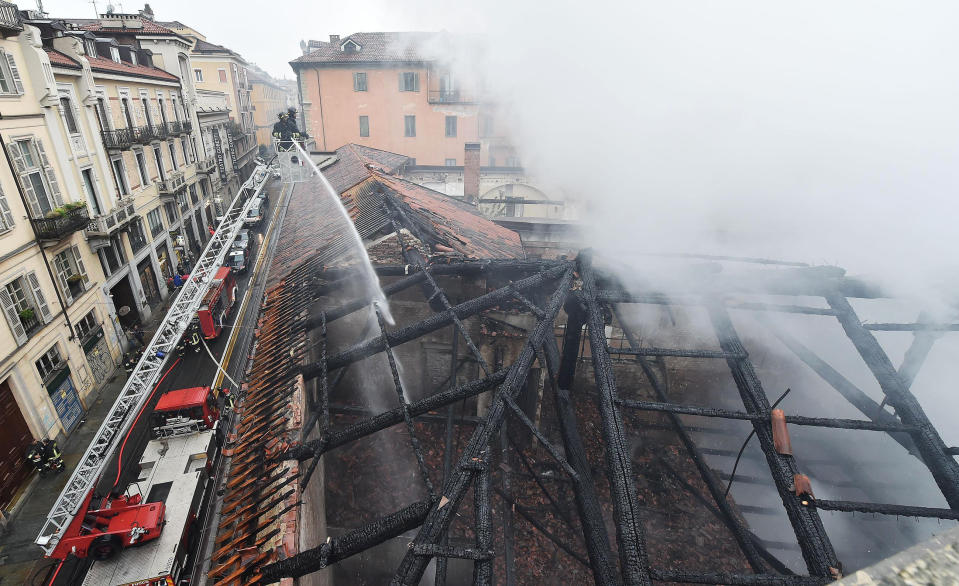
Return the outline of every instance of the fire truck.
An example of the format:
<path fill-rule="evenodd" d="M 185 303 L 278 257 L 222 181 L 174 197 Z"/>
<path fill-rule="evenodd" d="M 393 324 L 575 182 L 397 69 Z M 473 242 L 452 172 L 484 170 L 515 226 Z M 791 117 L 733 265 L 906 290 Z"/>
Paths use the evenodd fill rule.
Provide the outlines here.
<path fill-rule="evenodd" d="M 95 560 L 82 584 L 92 586 L 122 585 L 165 586 L 177 584 L 195 563 L 201 532 L 201 519 L 211 500 L 214 489 L 214 480 L 211 476 L 222 441 L 215 395 L 208 386 L 172 390 L 161 397 L 153 414 L 153 439 L 148 443 L 140 460 L 138 477 L 126 490 L 127 499 L 147 503 L 161 512 L 149 526 L 144 526 L 146 533 L 135 544 L 123 544 L 124 551 L 118 553 L 119 546 L 104 559 L 106 551 L 90 552 Z"/>
<path fill-rule="evenodd" d="M 229 316 L 237 297 L 237 289 L 235 276 L 229 267 L 221 267 L 217 272 L 206 295 L 203 299 L 197 314 L 203 337 L 208 340 L 217 339 L 223 328 L 223 324 Z"/>

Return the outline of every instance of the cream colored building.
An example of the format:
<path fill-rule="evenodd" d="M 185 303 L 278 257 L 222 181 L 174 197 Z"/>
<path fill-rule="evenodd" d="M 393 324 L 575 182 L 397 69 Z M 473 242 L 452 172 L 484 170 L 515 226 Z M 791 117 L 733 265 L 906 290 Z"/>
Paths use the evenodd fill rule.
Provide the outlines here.
<path fill-rule="evenodd" d="M 0 169 L 0 302 L 4 314 L 0 331 L 0 487 L 0 507 L 5 507 L 28 471 L 22 466 L 25 448 L 36 438 L 63 436 L 74 429 L 121 358 L 121 337 L 109 297 L 100 286 L 105 277 L 85 235 L 91 217 L 81 177 L 92 177 L 95 187 L 102 190 L 106 176 L 96 154 L 96 137 L 86 132 L 78 132 L 80 145 L 64 132 L 64 103 L 51 66 L 40 46 L 39 30 L 24 25 L 0 4 L 0 111 L 0 131 L 5 157 Z M 83 125 L 82 116 L 72 120 Z"/>
<path fill-rule="evenodd" d="M 251 99 L 257 144 L 267 146 L 272 145 L 272 128 L 277 119 L 277 115 L 294 105 L 295 95 L 290 93 L 279 81 L 274 79 L 265 72 L 256 68 L 250 68 L 247 73 L 248 79 L 252 85 Z"/>

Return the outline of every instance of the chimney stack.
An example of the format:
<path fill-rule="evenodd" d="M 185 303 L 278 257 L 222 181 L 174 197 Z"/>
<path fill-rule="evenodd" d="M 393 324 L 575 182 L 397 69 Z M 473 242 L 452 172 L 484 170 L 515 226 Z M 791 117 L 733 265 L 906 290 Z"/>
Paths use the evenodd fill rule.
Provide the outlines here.
<path fill-rule="evenodd" d="M 479 196 L 480 170 L 480 143 L 472 142 L 467 142 L 465 145 L 464 168 L 464 198 L 467 202 L 476 203 Z"/>
<path fill-rule="evenodd" d="M 330 39 L 330 44 L 333 45 L 338 46 L 340 41 L 340 36 L 331 34 L 329 37 Z"/>

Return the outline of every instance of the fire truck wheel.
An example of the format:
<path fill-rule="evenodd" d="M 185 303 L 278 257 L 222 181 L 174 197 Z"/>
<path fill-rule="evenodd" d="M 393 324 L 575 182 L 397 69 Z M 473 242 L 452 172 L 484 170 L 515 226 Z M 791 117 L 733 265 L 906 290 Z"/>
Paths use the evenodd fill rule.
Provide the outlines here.
<path fill-rule="evenodd" d="M 101 535 L 93 540 L 88 550 L 88 555 L 95 560 L 100 561 L 106 560 L 114 556 L 121 548 L 120 538 L 115 535 Z"/>

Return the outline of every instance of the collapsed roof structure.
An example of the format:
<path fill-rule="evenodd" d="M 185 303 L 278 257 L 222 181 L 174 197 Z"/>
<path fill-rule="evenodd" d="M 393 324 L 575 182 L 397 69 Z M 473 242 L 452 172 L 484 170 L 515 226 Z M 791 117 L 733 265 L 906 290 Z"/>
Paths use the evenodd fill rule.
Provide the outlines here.
<path fill-rule="evenodd" d="M 878 297 L 882 293 L 836 269 L 762 260 L 695 257 L 675 259 L 668 278 L 627 279 L 586 250 L 573 259 L 525 261 L 519 237 L 482 217 L 475 207 L 396 177 L 402 156 L 348 144 L 323 169 L 358 230 L 399 322 L 391 328 L 385 308 L 361 285 L 349 235 L 335 228 L 336 214 L 320 180 L 296 186 L 288 202 L 252 357 L 209 576 L 215 584 L 288 583 L 366 552 L 408 534 L 389 574 L 395 584 L 419 584 L 435 559 L 435 583 L 457 582 L 454 564 L 470 566 L 474 584 L 546 581 L 583 578 L 602 584 L 668 582 L 742 584 L 821 584 L 840 578 L 844 567 L 820 513 L 828 511 L 959 520 L 959 465 L 909 388 L 937 337 L 958 325 L 933 323 L 863 323 L 849 299 Z M 881 403 L 768 317 L 760 318 L 799 360 L 864 416 L 853 418 L 785 414 L 770 395 L 738 325 L 738 314 L 834 319 L 882 391 Z M 927 469 L 947 506 L 933 507 L 822 498 L 795 437 L 805 427 L 887 435 Z M 715 446 L 697 441 L 699 421 L 741 422 L 750 429 L 803 562 L 802 572 L 779 559 L 749 525 L 707 458 Z M 642 329 L 635 307 L 651 307 L 675 328 L 684 312 L 701 314 L 706 325 L 685 338 Z M 898 371 L 875 336 L 876 331 L 912 331 L 915 339 Z M 740 407 L 701 406 L 720 371 L 724 371 Z M 324 530 L 336 507 L 355 508 L 354 525 L 334 534 Z M 372 456 L 377 436 L 395 449 L 388 462 L 354 461 Z M 702 384 L 680 389 L 677 372 L 707 373 Z M 694 339 L 690 347 L 650 345 L 656 339 Z M 372 489 L 337 498 L 343 481 Z M 377 391 L 393 402 L 362 400 Z M 726 260 L 761 268 L 729 269 Z M 441 346 L 442 365 L 427 352 Z M 386 376 L 367 374 L 378 363 Z M 663 522 L 649 519 L 667 509 Z"/>

